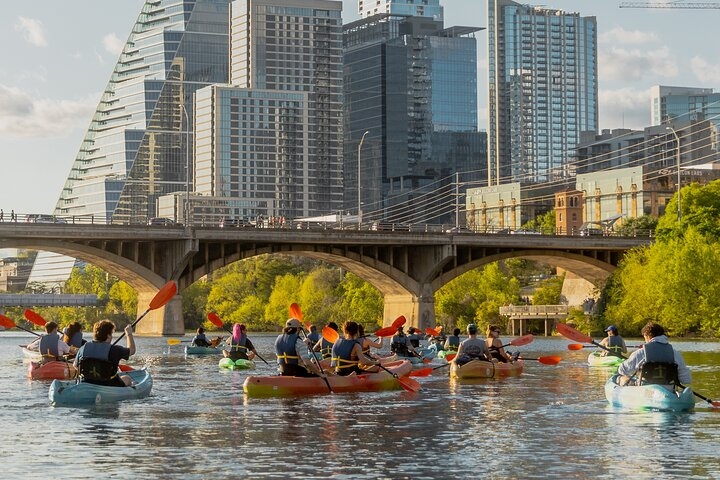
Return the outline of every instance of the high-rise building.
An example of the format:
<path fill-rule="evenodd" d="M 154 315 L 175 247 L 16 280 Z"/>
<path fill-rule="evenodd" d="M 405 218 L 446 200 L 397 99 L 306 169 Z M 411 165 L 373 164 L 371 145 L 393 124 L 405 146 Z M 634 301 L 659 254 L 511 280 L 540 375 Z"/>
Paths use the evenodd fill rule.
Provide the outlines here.
<path fill-rule="evenodd" d="M 118 222 L 143 222 L 155 216 L 157 199 L 163 194 L 187 190 L 192 172 L 190 165 L 191 138 L 193 93 L 200 87 L 215 83 L 225 83 L 228 79 L 228 0 L 147 0 L 127 40 L 98 106 L 56 206 L 55 213 L 59 215 L 93 216 L 97 219 Z"/>
<path fill-rule="evenodd" d="M 231 3 L 230 27 L 231 45 L 230 57 L 231 85 L 209 87 L 198 93 L 196 106 L 197 116 L 197 192 L 227 199 L 231 216 L 280 216 L 290 218 L 333 213 L 342 209 L 343 193 L 342 161 L 343 135 L 342 108 L 343 97 L 342 66 L 342 2 L 327 0 L 236 0 Z"/>
<path fill-rule="evenodd" d="M 543 182 L 567 176 L 569 161 L 583 131 L 598 131 L 597 26 L 595 17 L 582 17 L 577 13 L 522 4 L 509 0 L 488 0 L 489 91 L 488 180 L 492 186 L 508 182 Z"/>
<path fill-rule="evenodd" d="M 380 14 L 387 14 L 403 16 L 427 17 L 439 21 L 443 21 L 443 7 L 439 5 L 439 0 L 358 0 L 358 6 L 360 17 L 368 17 Z"/>
<path fill-rule="evenodd" d="M 456 192 L 451 184 L 458 179 L 453 175 L 463 171 L 463 183 L 485 178 L 486 152 L 486 133 L 478 131 L 477 108 L 477 68 L 475 27 L 444 27 L 443 22 L 424 17 L 391 15 L 383 13 L 344 25 L 345 108 L 345 210 L 363 214 L 363 220 L 440 223 L 449 220 Z M 436 203 L 435 199 L 450 202 L 443 205 Z"/>
<path fill-rule="evenodd" d="M 692 122 L 704 120 L 708 120 L 715 126 L 716 132 L 720 127 L 720 92 L 714 92 L 712 88 L 704 88 L 669 86 L 658 85 L 651 88 L 651 125 L 671 124 L 675 122 Z"/>

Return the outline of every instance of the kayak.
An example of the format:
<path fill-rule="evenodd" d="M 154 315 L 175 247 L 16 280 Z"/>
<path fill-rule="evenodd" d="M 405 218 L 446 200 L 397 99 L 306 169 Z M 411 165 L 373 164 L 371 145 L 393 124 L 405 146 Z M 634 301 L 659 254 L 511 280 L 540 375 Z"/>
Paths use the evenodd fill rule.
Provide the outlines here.
<path fill-rule="evenodd" d="M 153 383 L 150 373 L 145 369 L 138 369 L 124 372 L 122 373 L 130 376 L 135 383 L 129 387 L 119 387 L 98 385 L 74 380 L 53 380 L 48 393 L 50 401 L 53 405 L 88 405 L 104 403 L 112 403 L 124 400 L 146 398 L 150 393 Z"/>
<path fill-rule="evenodd" d="M 221 354 L 224 350 L 222 348 L 212 347 L 207 347 L 191 345 L 187 345 L 185 348 L 185 355 L 196 355 L 217 354 Z"/>
<path fill-rule="evenodd" d="M 323 377 L 262 376 L 247 376 L 243 386 L 244 391 L 248 396 L 257 397 L 291 396 L 336 393 L 363 392 L 375 392 L 389 390 L 396 390 L 402 388 L 399 382 L 388 372 L 382 370 L 376 373 L 343 376 L 335 375 L 330 375 Z M 384 365 L 387 369 L 400 377 L 407 376 L 412 369 L 412 364 L 404 359 Z"/>
<path fill-rule="evenodd" d="M 591 366 L 612 367 L 616 367 L 621 364 L 624 360 L 624 358 L 609 354 L 604 357 L 600 351 L 596 351 L 589 354 L 588 359 L 588 364 Z"/>
<path fill-rule="evenodd" d="M 694 395 L 692 391 L 689 387 L 685 387 L 682 391 L 675 392 L 661 385 L 621 386 L 616 383 L 616 379 L 620 376 L 616 374 L 610 377 L 605 385 L 605 395 L 609 403 L 614 406 L 632 409 L 672 411 L 684 411 L 693 409 L 695 404 Z"/>
<path fill-rule="evenodd" d="M 243 359 L 239 359 L 235 361 L 228 357 L 225 357 L 219 361 L 218 367 L 232 370 L 247 369 L 255 369 L 255 362 L 251 360 Z"/>
<path fill-rule="evenodd" d="M 31 361 L 28 370 L 28 377 L 34 380 L 52 380 L 56 379 L 63 380 L 67 380 L 76 378 L 78 373 L 77 369 L 71 362 L 63 361 L 52 361 L 43 363 Z"/>
<path fill-rule="evenodd" d="M 23 355 L 26 360 L 39 362 L 42 361 L 42 356 L 38 350 L 31 350 L 27 348 L 26 349 L 27 345 L 19 345 L 23 354 Z"/>
<path fill-rule="evenodd" d="M 456 363 L 452 362 L 450 368 L 450 376 L 453 378 L 465 379 L 482 378 L 492 378 L 514 376 L 520 375 L 523 371 L 524 363 L 522 359 L 519 359 L 512 363 L 500 363 L 477 360 L 473 360 L 460 366 Z"/>

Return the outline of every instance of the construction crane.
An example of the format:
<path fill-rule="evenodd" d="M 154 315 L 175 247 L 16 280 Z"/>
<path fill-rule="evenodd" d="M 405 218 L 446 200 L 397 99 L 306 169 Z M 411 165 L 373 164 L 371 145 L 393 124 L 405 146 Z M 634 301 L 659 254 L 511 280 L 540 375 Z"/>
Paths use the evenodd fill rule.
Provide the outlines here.
<path fill-rule="evenodd" d="M 618 8 L 653 8 L 676 9 L 720 9 L 720 3 L 708 3 L 710 2 L 700 3 L 696 2 L 690 3 L 679 3 L 675 2 L 671 3 L 659 2 L 621 2 Z"/>

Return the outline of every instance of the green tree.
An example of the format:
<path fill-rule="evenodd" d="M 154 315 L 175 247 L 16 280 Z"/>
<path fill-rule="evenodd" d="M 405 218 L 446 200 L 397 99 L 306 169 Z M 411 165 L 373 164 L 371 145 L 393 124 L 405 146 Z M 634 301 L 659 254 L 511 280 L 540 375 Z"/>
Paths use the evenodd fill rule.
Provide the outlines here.
<path fill-rule="evenodd" d="M 351 319 L 363 324 L 368 331 L 373 330 L 383 325 L 384 300 L 379 290 L 353 273 L 347 272 L 337 290 L 338 301 L 331 319 L 340 325 L 343 321 Z"/>
<path fill-rule="evenodd" d="M 534 219 L 529 221 L 523 225 L 523 229 L 537 231 L 546 234 L 552 234 L 556 233 L 556 214 L 554 209 L 543 214 L 539 215 Z"/>
<path fill-rule="evenodd" d="M 565 275 L 562 275 L 543 280 L 535 291 L 534 290 L 532 301 L 533 305 L 558 305 L 562 303 L 562 297 L 561 293 Z"/>
<path fill-rule="evenodd" d="M 624 220 L 622 224 L 616 230 L 617 234 L 621 236 L 647 236 L 656 230 L 658 222 L 658 218 L 648 215 L 644 215 L 636 218 L 631 218 Z"/>

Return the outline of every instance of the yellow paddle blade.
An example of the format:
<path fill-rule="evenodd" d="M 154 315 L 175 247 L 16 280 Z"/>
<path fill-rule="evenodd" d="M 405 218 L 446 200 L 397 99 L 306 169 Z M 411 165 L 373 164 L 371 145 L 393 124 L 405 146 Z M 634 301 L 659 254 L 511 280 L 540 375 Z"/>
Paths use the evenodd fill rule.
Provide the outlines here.
<path fill-rule="evenodd" d="M 175 338 L 168 338 L 167 341 L 168 345 L 178 345 L 182 343 L 183 342 L 179 339 Z"/>

